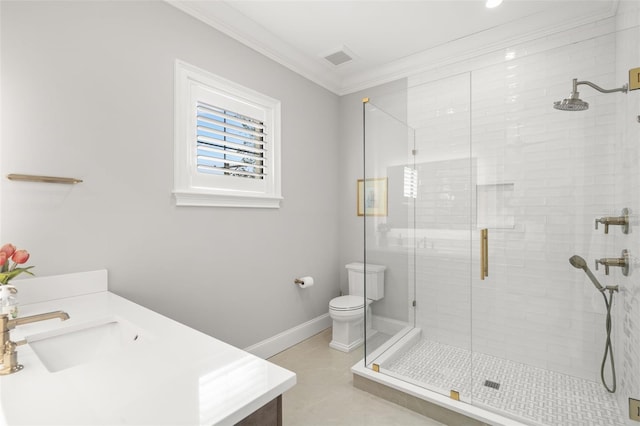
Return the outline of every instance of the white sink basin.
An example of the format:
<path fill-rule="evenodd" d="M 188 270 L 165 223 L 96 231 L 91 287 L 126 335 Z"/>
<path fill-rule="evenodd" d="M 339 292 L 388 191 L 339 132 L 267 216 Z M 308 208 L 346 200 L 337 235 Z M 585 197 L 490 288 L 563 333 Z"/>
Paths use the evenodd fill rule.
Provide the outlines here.
<path fill-rule="evenodd" d="M 26 341 L 50 372 L 55 372 L 89 362 L 96 359 L 117 355 L 127 350 L 141 340 L 142 336 L 141 329 L 121 318 L 113 317 L 95 321 L 79 324 L 26 337 Z"/>

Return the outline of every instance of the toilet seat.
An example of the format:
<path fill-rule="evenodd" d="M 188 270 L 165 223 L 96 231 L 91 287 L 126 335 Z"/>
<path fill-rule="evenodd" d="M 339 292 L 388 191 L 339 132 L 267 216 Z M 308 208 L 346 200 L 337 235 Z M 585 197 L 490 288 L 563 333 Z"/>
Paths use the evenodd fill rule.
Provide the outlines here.
<path fill-rule="evenodd" d="M 350 311 L 362 309 L 364 306 L 364 299 L 362 296 L 348 295 L 333 298 L 329 303 L 330 310 L 337 311 Z M 367 301 L 368 306 L 372 301 Z"/>

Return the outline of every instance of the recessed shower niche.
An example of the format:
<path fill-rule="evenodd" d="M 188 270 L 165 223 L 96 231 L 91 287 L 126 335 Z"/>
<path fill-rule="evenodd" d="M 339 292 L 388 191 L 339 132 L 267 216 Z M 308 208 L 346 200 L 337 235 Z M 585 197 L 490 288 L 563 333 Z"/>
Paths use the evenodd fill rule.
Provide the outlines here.
<path fill-rule="evenodd" d="M 514 190 L 514 183 L 502 183 L 498 184 L 485 184 L 476 186 L 476 195 L 477 228 L 514 229 L 515 225 L 514 208 L 511 204 Z"/>

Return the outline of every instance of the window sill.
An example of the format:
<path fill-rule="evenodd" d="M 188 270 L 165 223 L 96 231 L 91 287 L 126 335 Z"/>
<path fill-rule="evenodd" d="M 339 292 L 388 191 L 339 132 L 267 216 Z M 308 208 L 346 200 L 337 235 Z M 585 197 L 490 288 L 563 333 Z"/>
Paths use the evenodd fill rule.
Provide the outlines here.
<path fill-rule="evenodd" d="M 235 195 L 211 193 L 180 191 L 173 191 L 175 197 L 177 206 L 191 206 L 214 207 L 230 207 L 253 208 L 280 208 L 280 201 L 284 198 L 276 196 L 252 195 Z"/>

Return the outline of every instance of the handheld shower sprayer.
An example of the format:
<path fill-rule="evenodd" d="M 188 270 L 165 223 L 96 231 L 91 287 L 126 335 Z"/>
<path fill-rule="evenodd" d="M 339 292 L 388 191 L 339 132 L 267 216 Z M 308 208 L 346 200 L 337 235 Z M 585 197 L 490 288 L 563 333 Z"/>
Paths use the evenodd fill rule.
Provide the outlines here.
<path fill-rule="evenodd" d="M 604 292 L 605 288 L 600 284 L 596 278 L 592 273 L 588 267 L 586 261 L 581 257 L 577 255 L 573 255 L 569 260 L 572 266 L 578 269 L 583 269 L 591 281 L 594 285 L 600 292 Z"/>
<path fill-rule="evenodd" d="M 613 354 L 613 349 L 611 339 L 611 331 L 612 327 L 611 316 L 611 311 L 613 300 L 613 293 L 618 291 L 618 286 L 607 286 L 606 288 L 601 285 L 589 269 L 585 260 L 576 254 L 569 259 L 570 264 L 577 269 L 583 269 L 596 288 L 598 289 L 603 296 L 607 313 L 606 320 L 606 330 L 607 334 L 604 355 L 602 360 L 600 373 L 602 383 L 606 390 L 611 393 L 614 393 L 616 389 L 616 377 L 615 364 Z M 607 359 L 608 357 L 610 359 L 610 363 L 612 379 L 612 385 L 611 387 L 607 384 L 604 373 Z M 609 298 L 607 298 L 606 291 L 609 291 Z"/>
<path fill-rule="evenodd" d="M 627 93 L 628 89 L 628 84 L 624 84 L 622 87 L 613 89 L 604 89 L 588 81 L 579 81 L 574 78 L 572 84 L 573 84 L 573 88 L 569 98 L 559 101 L 554 102 L 554 108 L 563 111 L 583 111 L 589 109 L 589 104 L 579 98 L 579 93 L 577 90 L 577 85 L 587 85 L 602 93 L 607 93 L 620 92 Z"/>

